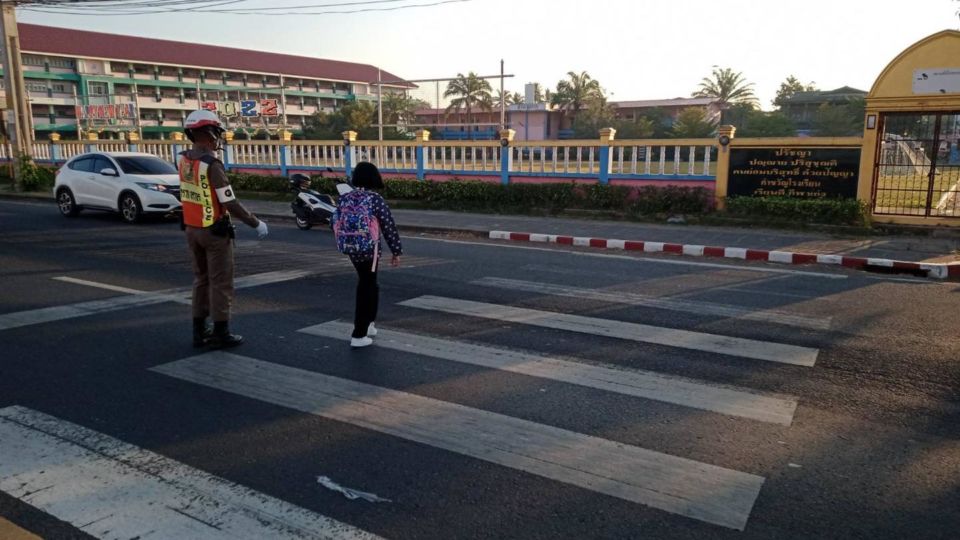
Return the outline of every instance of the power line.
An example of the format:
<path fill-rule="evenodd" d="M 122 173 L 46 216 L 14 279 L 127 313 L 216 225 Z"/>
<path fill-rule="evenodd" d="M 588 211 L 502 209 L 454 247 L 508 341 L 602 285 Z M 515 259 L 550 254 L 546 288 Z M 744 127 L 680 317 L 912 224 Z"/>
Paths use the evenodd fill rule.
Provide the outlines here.
<path fill-rule="evenodd" d="M 247 0 L 218 1 L 175 0 L 164 2 L 160 0 L 136 0 L 132 2 L 99 0 L 91 0 L 87 2 L 64 1 L 56 2 L 22 2 L 22 10 L 43 13 L 89 16 L 121 16 L 186 12 L 199 13 L 276 16 L 281 15 L 324 15 L 395 11 L 405 9 L 431 7 L 448 4 L 469 2 L 474 0 L 436 0 L 432 2 L 411 4 L 388 7 L 370 7 L 346 10 L 298 11 L 305 9 L 319 9 L 404 2 L 410 0 L 364 0 L 356 2 L 347 2 L 293 6 L 281 6 L 250 8 L 221 8 L 220 6 L 239 3 Z M 93 4 L 87 10 L 75 5 L 79 3 Z M 184 7 L 171 7 L 178 5 Z"/>

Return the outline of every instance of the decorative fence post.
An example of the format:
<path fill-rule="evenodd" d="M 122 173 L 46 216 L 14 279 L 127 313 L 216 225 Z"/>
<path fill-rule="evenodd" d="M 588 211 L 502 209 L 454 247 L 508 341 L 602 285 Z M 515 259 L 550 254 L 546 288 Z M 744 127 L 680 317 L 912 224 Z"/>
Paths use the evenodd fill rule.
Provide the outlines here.
<path fill-rule="evenodd" d="M 49 135 L 51 149 L 50 150 L 51 162 L 57 163 L 60 159 L 60 149 L 57 143 L 61 137 L 59 133 L 53 132 Z"/>
<path fill-rule="evenodd" d="M 127 131 L 128 150 L 131 152 L 137 152 L 140 139 L 139 134 L 135 131 Z"/>
<path fill-rule="evenodd" d="M 223 161 L 225 170 L 229 171 L 234 158 L 233 154 L 234 150 L 232 144 L 235 134 L 234 132 L 229 130 L 224 132 Z"/>
<path fill-rule="evenodd" d="M 346 177 L 349 179 L 352 174 L 352 169 L 355 162 L 355 149 L 353 144 L 357 139 L 357 132 L 353 131 L 344 131 L 342 134 L 344 141 L 344 150 L 345 172 Z"/>
<path fill-rule="evenodd" d="M 171 138 L 174 142 L 173 149 L 173 155 L 178 156 L 182 150 L 181 143 L 184 139 L 184 133 L 180 132 L 174 132 L 171 134 Z"/>
<path fill-rule="evenodd" d="M 516 133 L 514 129 L 502 129 L 499 133 L 500 137 L 501 151 L 501 183 L 506 186 L 510 181 L 510 172 L 512 168 L 513 158 L 511 145 Z"/>
<path fill-rule="evenodd" d="M 611 142 L 615 139 L 616 129 L 612 128 L 604 128 L 600 130 L 599 165 L 599 183 L 602 185 L 607 185 L 609 181 L 609 177 L 612 172 L 612 161 Z"/>
<path fill-rule="evenodd" d="M 717 162 L 717 169 L 715 185 L 715 197 L 716 207 L 721 210 L 725 208 L 726 199 L 728 191 L 729 169 L 730 157 L 729 150 L 729 146 L 735 135 L 736 127 L 731 125 L 722 125 L 718 127 L 718 142 L 719 144 Z"/>
<path fill-rule="evenodd" d="M 424 143 L 428 142 L 430 137 L 430 133 L 427 129 L 416 130 L 415 134 L 417 145 L 415 148 L 416 170 L 416 176 L 417 180 L 425 180 L 425 170 L 427 166 L 426 160 L 425 145 Z"/>
<path fill-rule="evenodd" d="M 94 142 L 99 140 L 97 132 L 93 131 L 88 131 L 86 135 L 86 139 L 89 143 L 85 145 L 85 152 L 89 153 L 96 151 L 96 145 Z"/>
<path fill-rule="evenodd" d="M 287 160 L 289 153 L 288 144 L 292 139 L 293 133 L 290 131 L 285 129 L 280 132 L 280 141 L 281 143 L 279 148 L 280 168 L 280 174 L 284 177 L 288 176 L 288 160 Z"/>

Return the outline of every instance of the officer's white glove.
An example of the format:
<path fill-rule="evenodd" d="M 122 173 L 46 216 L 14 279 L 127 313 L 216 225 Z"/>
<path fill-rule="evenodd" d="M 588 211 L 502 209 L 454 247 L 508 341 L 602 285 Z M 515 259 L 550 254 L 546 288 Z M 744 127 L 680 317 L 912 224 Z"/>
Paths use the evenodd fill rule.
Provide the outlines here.
<path fill-rule="evenodd" d="M 268 234 L 268 226 L 263 220 L 259 220 L 259 224 L 257 225 L 256 230 L 259 239 L 265 238 Z"/>

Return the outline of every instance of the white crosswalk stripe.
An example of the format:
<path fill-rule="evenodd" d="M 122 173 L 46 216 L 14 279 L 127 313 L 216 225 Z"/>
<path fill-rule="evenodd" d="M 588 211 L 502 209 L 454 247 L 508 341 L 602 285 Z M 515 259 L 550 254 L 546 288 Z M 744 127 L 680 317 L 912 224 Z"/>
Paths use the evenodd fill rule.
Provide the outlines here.
<path fill-rule="evenodd" d="M 312 414 L 443 449 L 717 525 L 743 530 L 764 480 L 758 476 L 482 410 L 223 352 L 213 352 L 151 368 L 156 372 L 187 381 Z"/>
<path fill-rule="evenodd" d="M 343 523 L 203 472 L 157 454 L 72 423 L 26 408 L 15 406 L 0 409 L 0 490 L 77 527 L 95 538 L 111 539 L 122 538 L 217 539 L 374 539 L 378 537 Z"/>
<path fill-rule="evenodd" d="M 519 323 L 542 327 L 668 346 L 800 366 L 814 366 L 819 351 L 814 348 L 783 344 L 626 322 L 464 300 L 427 295 L 401 302 L 397 305 L 467 316 Z"/>
<path fill-rule="evenodd" d="M 665 297 L 658 297 L 617 290 L 599 290 L 512 279 L 486 277 L 472 282 L 472 284 L 507 290 L 530 292 L 550 295 L 662 309 L 696 314 L 717 316 L 764 322 L 768 322 L 816 330 L 828 330 L 831 325 L 831 317 L 810 317 L 772 309 L 755 309 L 739 306 Z"/>
<path fill-rule="evenodd" d="M 771 423 L 790 425 L 797 406 L 796 398 L 773 396 L 644 371 L 619 369 L 580 363 L 570 360 L 520 352 L 468 343 L 394 331 L 380 328 L 375 342 L 379 347 L 559 381 L 602 390 Z M 334 321 L 304 328 L 300 332 L 323 337 L 349 340 L 352 324 Z"/>

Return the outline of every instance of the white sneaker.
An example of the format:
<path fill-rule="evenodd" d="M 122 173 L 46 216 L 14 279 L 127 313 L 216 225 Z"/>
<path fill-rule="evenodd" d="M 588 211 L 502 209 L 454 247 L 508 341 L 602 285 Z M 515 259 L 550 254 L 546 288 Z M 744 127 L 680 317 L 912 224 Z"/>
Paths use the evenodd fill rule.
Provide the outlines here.
<path fill-rule="evenodd" d="M 351 338 L 350 344 L 352 348 L 357 348 L 366 347 L 373 344 L 373 340 L 369 337 L 363 337 L 361 338 Z"/>
<path fill-rule="evenodd" d="M 368 327 L 368 331 L 366 337 L 370 337 L 371 338 L 376 336 L 378 332 L 376 328 L 375 327 L 374 323 L 370 323 Z"/>

